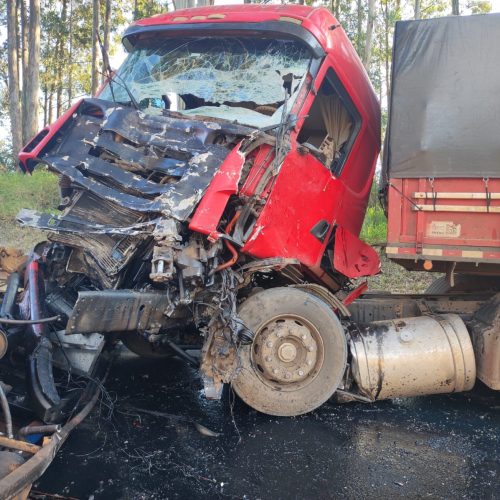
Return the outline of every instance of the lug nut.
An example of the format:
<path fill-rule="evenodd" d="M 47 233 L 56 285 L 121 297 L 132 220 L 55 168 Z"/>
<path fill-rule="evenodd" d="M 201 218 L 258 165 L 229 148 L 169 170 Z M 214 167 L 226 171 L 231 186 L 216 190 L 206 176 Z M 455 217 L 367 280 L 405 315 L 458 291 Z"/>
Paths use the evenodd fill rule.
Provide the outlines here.
<path fill-rule="evenodd" d="M 276 368 L 274 368 L 273 371 L 274 374 L 276 374 L 280 371 Z"/>
<path fill-rule="evenodd" d="M 265 360 L 268 362 L 271 362 L 272 361 L 272 357 L 270 356 L 266 356 Z"/>
<path fill-rule="evenodd" d="M 301 337 L 302 340 L 306 340 L 307 337 L 306 334 L 302 334 Z"/>
<path fill-rule="evenodd" d="M 299 370 L 298 373 L 299 376 L 303 376 L 304 374 L 305 373 L 301 370 Z"/>
<path fill-rule="evenodd" d="M 311 352 L 314 350 L 314 347 L 312 346 L 308 346 L 307 349 L 310 353 Z"/>
<path fill-rule="evenodd" d="M 312 365 L 312 361 L 311 360 L 307 360 L 307 362 L 306 362 L 308 366 L 311 366 Z"/>
<path fill-rule="evenodd" d="M 266 345 L 267 345 L 268 348 L 271 348 L 273 345 L 271 341 L 268 341 Z"/>

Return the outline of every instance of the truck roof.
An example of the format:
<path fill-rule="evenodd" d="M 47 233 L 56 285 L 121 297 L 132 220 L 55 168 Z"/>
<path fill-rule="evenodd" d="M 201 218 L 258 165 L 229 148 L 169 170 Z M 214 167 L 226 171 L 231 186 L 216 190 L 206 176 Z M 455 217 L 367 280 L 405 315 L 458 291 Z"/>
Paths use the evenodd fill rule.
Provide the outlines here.
<path fill-rule="evenodd" d="M 319 44 L 326 50 L 332 47 L 333 31 L 340 24 L 329 10 L 323 7 L 317 8 L 301 5 L 277 5 L 243 4 L 241 5 L 233 5 L 211 6 L 185 9 L 159 14 L 152 17 L 138 20 L 130 28 L 142 26 L 146 27 L 168 25 L 178 25 L 212 23 L 250 23 L 281 22 L 302 27 L 314 35 Z"/>

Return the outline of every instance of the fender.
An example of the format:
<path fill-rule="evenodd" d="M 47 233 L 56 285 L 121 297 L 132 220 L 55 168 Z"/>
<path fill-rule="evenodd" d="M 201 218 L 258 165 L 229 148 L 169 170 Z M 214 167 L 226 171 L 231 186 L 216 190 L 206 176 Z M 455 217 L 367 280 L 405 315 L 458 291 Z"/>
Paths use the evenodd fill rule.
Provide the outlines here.
<path fill-rule="evenodd" d="M 333 263 L 335 270 L 350 278 L 356 278 L 364 276 L 370 276 L 378 274 L 380 271 L 381 265 L 378 253 L 371 247 L 343 227 L 338 226 L 335 233 L 334 252 L 334 261 Z"/>

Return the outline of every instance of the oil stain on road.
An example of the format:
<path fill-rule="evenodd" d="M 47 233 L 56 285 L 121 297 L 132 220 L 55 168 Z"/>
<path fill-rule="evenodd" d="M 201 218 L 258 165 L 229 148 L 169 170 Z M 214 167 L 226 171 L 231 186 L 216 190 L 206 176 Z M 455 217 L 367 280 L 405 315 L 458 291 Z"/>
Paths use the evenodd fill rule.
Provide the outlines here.
<path fill-rule="evenodd" d="M 227 390 L 222 401 L 206 401 L 201 391 L 201 383 L 195 372 L 177 360 L 148 360 L 123 352 L 115 364 L 106 385 L 108 393 L 89 419 L 74 432 L 44 476 L 35 486 L 36 490 L 85 499 L 192 498 L 381 498 L 394 497 L 471 498 L 492 499 L 500 496 L 500 395 L 478 383 L 473 392 L 467 393 L 385 401 L 370 405 L 355 403 L 343 405 L 328 403 L 313 413 L 295 418 L 270 417 L 256 412 L 236 399 Z"/>

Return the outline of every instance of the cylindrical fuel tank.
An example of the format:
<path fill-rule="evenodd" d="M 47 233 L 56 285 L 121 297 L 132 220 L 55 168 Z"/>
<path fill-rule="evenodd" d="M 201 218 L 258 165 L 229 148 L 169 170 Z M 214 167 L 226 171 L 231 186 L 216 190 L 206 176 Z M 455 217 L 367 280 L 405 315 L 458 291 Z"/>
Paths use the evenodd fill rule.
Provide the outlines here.
<path fill-rule="evenodd" d="M 470 390 L 474 386 L 476 375 L 476 367 L 472 343 L 465 324 L 459 316 L 454 314 L 444 314 L 374 322 L 361 326 L 352 326 L 348 332 L 352 357 L 352 373 L 361 394 L 373 400 L 441 393 L 459 392 Z"/>

